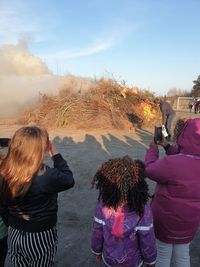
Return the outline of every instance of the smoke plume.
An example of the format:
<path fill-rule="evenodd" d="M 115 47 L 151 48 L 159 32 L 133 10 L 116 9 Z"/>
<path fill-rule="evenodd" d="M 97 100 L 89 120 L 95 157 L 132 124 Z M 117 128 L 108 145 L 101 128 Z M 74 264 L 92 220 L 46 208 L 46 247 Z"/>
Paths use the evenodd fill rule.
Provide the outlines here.
<path fill-rule="evenodd" d="M 33 99 L 37 99 L 39 93 L 51 93 L 55 92 L 58 87 L 59 89 L 60 78 L 52 74 L 44 62 L 39 58 L 35 56 L 28 51 L 27 45 L 27 41 L 24 39 L 19 41 L 17 45 L 4 45 L 0 47 L 0 116 L 12 116 L 17 115 L 26 103 Z"/>

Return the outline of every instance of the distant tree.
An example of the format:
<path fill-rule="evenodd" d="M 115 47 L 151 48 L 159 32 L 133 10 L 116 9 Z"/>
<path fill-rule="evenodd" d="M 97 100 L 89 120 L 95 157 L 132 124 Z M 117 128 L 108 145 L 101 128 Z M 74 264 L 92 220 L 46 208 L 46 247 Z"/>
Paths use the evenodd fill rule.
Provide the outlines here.
<path fill-rule="evenodd" d="M 194 85 L 192 91 L 191 90 L 191 95 L 196 97 L 200 97 L 200 74 L 197 79 L 198 80 L 193 81 Z"/>
<path fill-rule="evenodd" d="M 183 96 L 189 96 L 190 94 L 187 90 L 179 89 L 178 89 L 174 87 L 172 88 L 170 88 L 167 93 L 167 97 Z"/>
<path fill-rule="evenodd" d="M 178 91 L 178 89 L 174 87 L 175 88 L 171 88 L 167 91 L 167 95 L 168 97 L 177 96 L 179 94 Z"/>

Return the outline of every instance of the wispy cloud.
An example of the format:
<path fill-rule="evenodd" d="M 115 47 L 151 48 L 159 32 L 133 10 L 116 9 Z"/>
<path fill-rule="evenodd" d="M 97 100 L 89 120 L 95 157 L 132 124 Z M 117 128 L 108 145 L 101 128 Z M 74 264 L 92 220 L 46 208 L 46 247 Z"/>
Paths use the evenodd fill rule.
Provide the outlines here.
<path fill-rule="evenodd" d="M 40 33 L 42 29 L 42 25 L 46 25 L 41 21 L 41 17 L 31 15 L 31 11 L 27 6 L 25 0 L 20 0 L 15 2 L 11 0 L 8 0 L 8 2 L 0 1 L 0 44 L 13 44 L 17 43 L 18 39 L 22 38 L 24 36 L 29 36 L 34 39 L 34 40 L 38 38 L 38 34 Z"/>
<path fill-rule="evenodd" d="M 96 54 L 100 52 L 104 51 L 112 47 L 113 45 L 113 41 L 111 40 L 106 40 L 104 41 L 99 41 L 95 43 L 84 48 L 73 50 L 65 50 L 56 52 L 51 54 L 47 54 L 39 55 L 41 58 L 50 59 L 67 59 L 81 57 Z"/>

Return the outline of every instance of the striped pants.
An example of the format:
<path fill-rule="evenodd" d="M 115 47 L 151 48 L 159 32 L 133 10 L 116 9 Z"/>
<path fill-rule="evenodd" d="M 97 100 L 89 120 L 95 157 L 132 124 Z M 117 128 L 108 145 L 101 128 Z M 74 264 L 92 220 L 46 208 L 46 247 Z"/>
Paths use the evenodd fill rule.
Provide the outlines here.
<path fill-rule="evenodd" d="M 9 227 L 8 230 L 8 251 L 13 267 L 53 267 L 57 248 L 57 231 L 55 227 L 46 231 L 33 233 L 20 230 Z"/>

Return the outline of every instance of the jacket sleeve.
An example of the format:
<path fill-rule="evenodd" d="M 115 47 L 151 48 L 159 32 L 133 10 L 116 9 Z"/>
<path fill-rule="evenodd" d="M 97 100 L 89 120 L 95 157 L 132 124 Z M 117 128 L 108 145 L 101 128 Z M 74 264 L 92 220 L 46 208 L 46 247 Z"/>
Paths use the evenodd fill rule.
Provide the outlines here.
<path fill-rule="evenodd" d="M 155 264 L 157 255 L 156 247 L 156 243 L 153 225 L 153 220 L 151 211 L 149 206 L 146 205 L 145 208 L 144 214 L 140 222 L 136 228 L 140 246 L 140 248 L 143 260 L 146 264 L 151 265 Z"/>
<path fill-rule="evenodd" d="M 4 224 L 8 226 L 8 218 L 9 212 L 8 207 L 4 205 L 1 203 L 0 204 L 0 215 L 4 223 Z"/>
<path fill-rule="evenodd" d="M 175 145 L 173 145 L 167 144 L 164 148 L 167 155 L 173 155 L 179 153 L 179 150 L 177 146 Z"/>
<path fill-rule="evenodd" d="M 152 148 L 147 149 L 145 157 L 145 168 L 147 177 L 161 184 L 168 184 L 171 178 L 172 180 L 170 173 L 170 168 L 168 165 L 168 157 L 166 157 L 159 159 L 159 152 L 158 148 L 154 147 Z"/>
<path fill-rule="evenodd" d="M 48 168 L 43 176 L 43 179 L 40 179 L 40 187 L 42 192 L 47 193 L 54 193 L 64 191 L 74 186 L 75 183 L 74 180 L 72 171 L 69 168 L 66 161 L 65 161 L 61 155 L 62 154 L 57 154 L 52 157 L 52 158 L 54 162 L 54 168 Z"/>
<path fill-rule="evenodd" d="M 102 254 L 104 238 L 103 237 L 103 227 L 105 224 L 105 220 L 104 222 L 102 211 L 101 209 L 101 205 L 98 203 L 96 207 L 96 209 L 93 224 L 92 236 L 91 243 L 91 251 L 96 255 L 100 255 Z"/>

